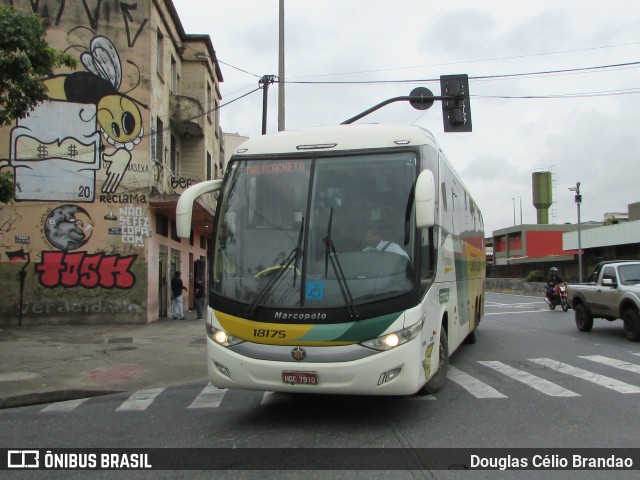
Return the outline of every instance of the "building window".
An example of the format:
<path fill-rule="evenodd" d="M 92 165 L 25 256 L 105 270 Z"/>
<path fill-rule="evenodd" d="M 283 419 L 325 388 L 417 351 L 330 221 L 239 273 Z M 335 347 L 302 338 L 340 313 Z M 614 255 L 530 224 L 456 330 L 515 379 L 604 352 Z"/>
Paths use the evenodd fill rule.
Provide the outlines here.
<path fill-rule="evenodd" d="M 211 86 L 207 81 L 207 92 L 206 105 L 207 117 L 210 122 L 212 122 L 213 114 L 212 94 L 212 90 Z"/>
<path fill-rule="evenodd" d="M 169 231 L 169 223 L 168 218 L 161 214 L 156 213 L 156 234 L 164 237 L 168 237 Z"/>
<path fill-rule="evenodd" d="M 157 72 L 162 80 L 163 76 L 164 52 L 164 36 L 159 30 L 157 33 L 157 57 L 156 61 L 157 65 Z"/>
<path fill-rule="evenodd" d="M 164 126 L 162 120 L 157 116 L 156 123 L 156 161 L 162 164 L 164 163 L 164 144 L 163 140 L 164 136 Z"/>
<path fill-rule="evenodd" d="M 175 175 L 178 170 L 177 157 L 177 150 L 176 139 L 175 137 L 172 133 L 170 137 L 171 142 L 170 151 L 170 165 L 171 173 Z"/>
<path fill-rule="evenodd" d="M 172 220 L 171 223 L 171 239 L 180 242 L 181 240 L 179 236 L 178 238 L 177 231 L 177 226 L 175 220 Z"/>
<path fill-rule="evenodd" d="M 208 151 L 207 153 L 206 170 L 207 181 L 208 180 L 212 180 L 211 173 L 211 155 Z"/>
<path fill-rule="evenodd" d="M 175 59 L 172 54 L 171 57 L 171 72 L 170 87 L 171 93 L 176 94 L 180 93 L 179 92 L 178 78 L 177 71 L 177 64 Z"/>

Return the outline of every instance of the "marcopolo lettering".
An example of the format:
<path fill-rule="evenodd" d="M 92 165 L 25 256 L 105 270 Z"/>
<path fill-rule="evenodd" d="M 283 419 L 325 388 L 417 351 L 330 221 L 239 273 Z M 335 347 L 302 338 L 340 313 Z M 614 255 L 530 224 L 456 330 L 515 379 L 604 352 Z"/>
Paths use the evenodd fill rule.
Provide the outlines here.
<path fill-rule="evenodd" d="M 318 312 L 313 313 L 309 312 L 301 313 L 296 313 L 276 312 L 274 315 L 274 319 L 283 320 L 325 320 L 327 317 L 326 313 Z"/>

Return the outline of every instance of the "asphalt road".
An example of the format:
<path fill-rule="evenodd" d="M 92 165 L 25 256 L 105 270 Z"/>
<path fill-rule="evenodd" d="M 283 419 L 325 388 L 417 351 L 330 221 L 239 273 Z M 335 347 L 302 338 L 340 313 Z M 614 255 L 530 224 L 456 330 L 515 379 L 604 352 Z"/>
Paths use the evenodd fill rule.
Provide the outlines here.
<path fill-rule="evenodd" d="M 375 449 L 436 448 L 640 448 L 640 408 L 640 344 L 626 341 L 621 323 L 597 320 L 591 334 L 576 330 L 572 312 L 550 311 L 541 298 L 488 294 L 476 345 L 463 345 L 452 357 L 448 385 L 436 395 L 395 398 L 285 395 L 266 392 L 222 391 L 201 383 L 0 411 L 0 448 L 224 448 L 247 449 L 248 455 L 259 455 L 258 447 L 290 448 L 293 456 L 298 448 L 368 448 L 367 455 L 375 454 Z M 377 471 L 346 470 L 337 472 L 301 471 L 286 472 L 286 478 L 457 478 L 460 473 L 443 470 Z M 513 471 L 501 473 L 500 478 L 626 478 L 637 478 L 637 472 Z M 283 471 L 217 471 L 214 478 L 283 478 Z M 91 478 L 156 478 L 160 472 L 91 472 Z M 25 472 L 24 478 L 74 478 L 74 472 Z M 168 478 L 206 478 L 211 472 L 164 472 Z M 475 471 L 472 478 L 495 478 L 496 472 Z M 76 472 L 83 479 L 87 472 Z"/>

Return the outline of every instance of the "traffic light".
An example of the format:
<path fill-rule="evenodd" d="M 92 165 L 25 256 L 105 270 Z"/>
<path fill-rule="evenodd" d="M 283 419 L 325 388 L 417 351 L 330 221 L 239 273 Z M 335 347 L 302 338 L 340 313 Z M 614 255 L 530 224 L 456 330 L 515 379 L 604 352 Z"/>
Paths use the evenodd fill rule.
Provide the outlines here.
<path fill-rule="evenodd" d="M 454 99 L 442 100 L 443 123 L 445 132 L 471 132 L 472 128 L 470 104 L 469 87 L 468 77 L 465 73 L 460 75 L 445 75 L 440 77 L 441 96 L 446 97 L 458 97 Z"/>

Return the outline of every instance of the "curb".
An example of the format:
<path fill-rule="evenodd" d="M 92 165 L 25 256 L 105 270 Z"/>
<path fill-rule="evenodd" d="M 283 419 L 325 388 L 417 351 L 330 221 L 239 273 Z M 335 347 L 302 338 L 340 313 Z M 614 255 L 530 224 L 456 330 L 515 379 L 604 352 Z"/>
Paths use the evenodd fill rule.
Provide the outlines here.
<path fill-rule="evenodd" d="M 10 397 L 0 398 L 0 409 L 14 408 L 66 401 L 118 393 L 123 393 L 119 390 L 84 390 L 72 389 L 70 390 L 63 390 L 47 392 L 32 393 Z"/>

